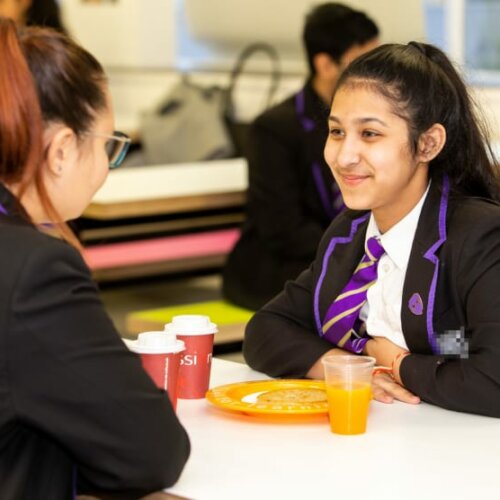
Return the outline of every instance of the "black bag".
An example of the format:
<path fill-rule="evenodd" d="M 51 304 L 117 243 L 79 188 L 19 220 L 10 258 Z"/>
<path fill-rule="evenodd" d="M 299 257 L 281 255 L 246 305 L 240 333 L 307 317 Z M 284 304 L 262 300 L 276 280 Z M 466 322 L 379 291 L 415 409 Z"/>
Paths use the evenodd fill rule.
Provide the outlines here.
<path fill-rule="evenodd" d="M 265 105 L 261 112 L 271 105 L 274 95 L 279 85 L 281 74 L 279 56 L 274 47 L 266 43 L 260 42 L 249 45 L 243 50 L 238 57 L 230 76 L 230 81 L 226 92 L 224 108 L 224 114 L 225 122 L 231 138 L 236 156 L 240 156 L 247 157 L 248 145 L 248 132 L 250 127 L 250 123 L 239 120 L 237 114 L 237 106 L 235 102 L 235 89 L 239 78 L 244 72 L 246 62 L 257 53 L 264 53 L 269 59 L 271 64 L 270 79 Z"/>

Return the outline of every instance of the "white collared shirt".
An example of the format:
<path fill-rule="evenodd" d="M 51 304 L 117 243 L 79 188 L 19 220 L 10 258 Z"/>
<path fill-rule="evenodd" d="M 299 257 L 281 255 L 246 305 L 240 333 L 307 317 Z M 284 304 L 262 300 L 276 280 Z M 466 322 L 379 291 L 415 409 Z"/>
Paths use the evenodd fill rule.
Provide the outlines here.
<path fill-rule="evenodd" d="M 386 253 L 381 257 L 378 265 L 377 280 L 375 284 L 368 289 L 366 302 L 360 312 L 360 319 L 365 322 L 368 334 L 373 337 L 379 336 L 384 337 L 404 349 L 408 349 L 402 330 L 401 315 L 403 289 L 406 271 L 421 210 L 429 190 L 429 186 L 426 191 L 415 207 L 400 221 L 385 233 L 381 235 L 372 213 L 367 228 L 365 242 L 369 238 L 374 236 L 378 238 Z"/>

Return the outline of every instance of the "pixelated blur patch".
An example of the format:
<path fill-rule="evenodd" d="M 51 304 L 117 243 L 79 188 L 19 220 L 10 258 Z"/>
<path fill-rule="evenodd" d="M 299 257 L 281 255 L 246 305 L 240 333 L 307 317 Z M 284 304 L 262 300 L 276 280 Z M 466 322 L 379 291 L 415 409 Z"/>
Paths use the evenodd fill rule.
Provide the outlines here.
<path fill-rule="evenodd" d="M 463 326 L 458 330 L 445 330 L 444 333 L 438 335 L 437 342 L 439 349 L 441 355 L 458 356 L 462 359 L 467 359 L 469 356 L 469 342 L 465 335 L 465 330 Z"/>

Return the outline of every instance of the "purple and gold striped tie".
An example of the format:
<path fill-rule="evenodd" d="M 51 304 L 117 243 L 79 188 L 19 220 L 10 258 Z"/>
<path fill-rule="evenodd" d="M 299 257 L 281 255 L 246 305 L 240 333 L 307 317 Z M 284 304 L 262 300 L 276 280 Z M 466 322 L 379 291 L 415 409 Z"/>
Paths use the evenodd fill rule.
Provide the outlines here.
<path fill-rule="evenodd" d="M 323 323 L 322 332 L 325 339 L 343 349 L 356 353 L 361 353 L 364 346 L 369 338 L 360 334 L 361 321 L 359 317 L 360 310 L 367 300 L 367 289 L 374 284 L 377 279 L 377 268 L 379 259 L 385 252 L 379 241 L 372 236 L 366 241 L 365 254 L 350 280 L 329 308 Z"/>

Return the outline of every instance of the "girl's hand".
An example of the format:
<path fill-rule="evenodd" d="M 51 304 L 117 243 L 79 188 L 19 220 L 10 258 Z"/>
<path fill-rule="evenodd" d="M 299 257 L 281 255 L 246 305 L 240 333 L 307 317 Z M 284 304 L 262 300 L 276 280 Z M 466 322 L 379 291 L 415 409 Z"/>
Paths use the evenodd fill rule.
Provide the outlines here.
<path fill-rule="evenodd" d="M 384 337 L 374 337 L 366 343 L 363 353 L 376 359 L 376 365 L 391 367 L 393 360 L 400 354 L 408 352 Z"/>
<path fill-rule="evenodd" d="M 384 337 L 375 337 L 367 342 L 363 351 L 364 354 L 374 357 L 378 366 L 384 366 L 392 368 L 392 374 L 395 380 L 399 385 L 403 385 L 400 375 L 400 368 L 404 357 L 410 353 L 410 352 L 400 347 Z"/>
<path fill-rule="evenodd" d="M 380 373 L 373 376 L 372 385 L 373 398 L 379 402 L 388 403 L 393 403 L 394 400 L 398 400 L 410 404 L 416 404 L 420 403 L 420 398 L 409 391 L 397 382 L 396 382 L 392 376 L 386 373 Z"/>

